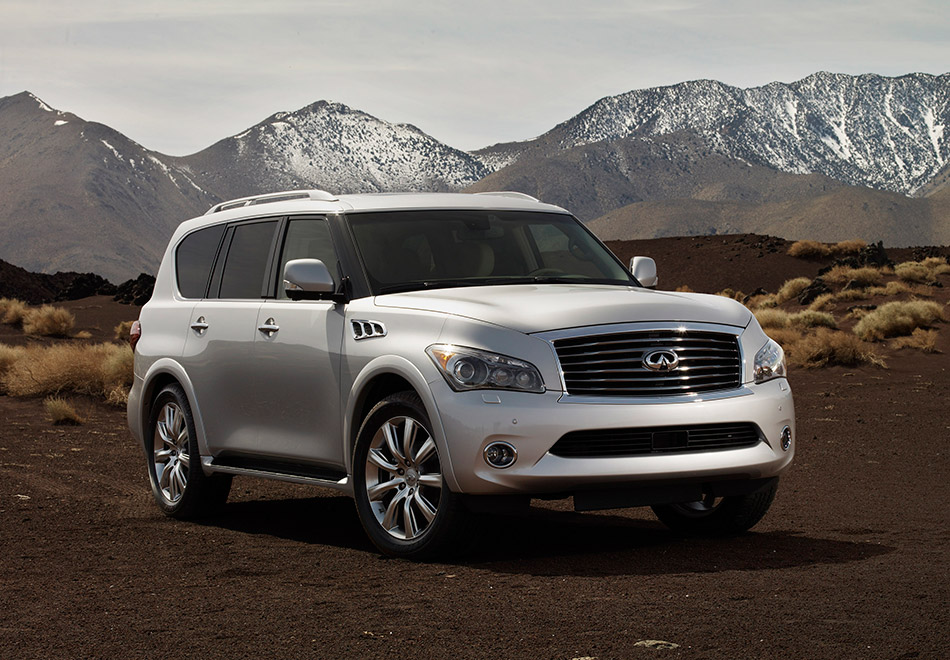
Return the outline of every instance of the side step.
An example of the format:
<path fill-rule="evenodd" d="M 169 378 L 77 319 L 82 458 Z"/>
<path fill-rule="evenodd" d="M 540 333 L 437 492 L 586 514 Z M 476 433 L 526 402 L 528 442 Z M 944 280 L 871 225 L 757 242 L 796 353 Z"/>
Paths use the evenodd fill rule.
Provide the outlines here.
<path fill-rule="evenodd" d="M 228 455 L 216 457 L 202 457 L 202 464 L 212 472 L 229 474 L 253 476 L 304 484 L 310 484 L 346 490 L 349 485 L 347 474 L 341 470 L 310 464 L 239 455 Z"/>

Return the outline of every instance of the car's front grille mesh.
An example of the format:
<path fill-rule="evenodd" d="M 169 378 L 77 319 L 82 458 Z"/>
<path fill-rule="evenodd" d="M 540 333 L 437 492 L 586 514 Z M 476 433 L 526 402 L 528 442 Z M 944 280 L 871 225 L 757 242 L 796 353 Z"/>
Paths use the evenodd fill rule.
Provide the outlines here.
<path fill-rule="evenodd" d="M 570 432 L 561 437 L 549 451 L 555 455 L 568 458 L 617 457 L 669 453 L 676 453 L 733 449 L 754 446 L 761 440 L 757 425 L 750 423 L 721 423 L 677 426 L 584 430 Z"/>
<path fill-rule="evenodd" d="M 741 359 L 737 337 L 731 334 L 688 329 L 682 330 L 663 330 L 625 332 L 556 339 L 554 344 L 569 394 L 596 396 L 664 396 L 694 394 L 738 388 L 741 382 Z M 679 362 L 672 371 L 654 371 L 644 366 L 643 357 L 662 348 L 674 352 Z"/>

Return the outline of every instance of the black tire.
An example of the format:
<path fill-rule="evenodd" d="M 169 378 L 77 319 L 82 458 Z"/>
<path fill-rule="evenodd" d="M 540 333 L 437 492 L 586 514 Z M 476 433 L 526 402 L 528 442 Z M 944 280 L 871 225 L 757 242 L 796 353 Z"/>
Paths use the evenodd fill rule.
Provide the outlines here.
<path fill-rule="evenodd" d="M 374 406 L 366 416 L 359 431 L 354 451 L 353 472 L 355 502 L 362 526 L 375 546 L 385 555 L 416 559 L 431 557 L 446 549 L 462 526 L 465 515 L 461 497 L 449 489 L 442 473 L 442 462 L 432 434 L 432 427 L 421 399 L 413 392 L 401 392 L 386 397 Z M 407 430 L 409 434 L 409 449 L 405 448 Z"/>
<path fill-rule="evenodd" d="M 214 513 L 227 501 L 232 479 L 230 475 L 205 475 L 201 467 L 195 425 L 188 401 L 182 388 L 176 383 L 167 386 L 155 397 L 150 414 L 145 447 L 148 471 L 153 495 L 160 509 L 168 516 L 180 519 L 191 519 Z"/>
<path fill-rule="evenodd" d="M 724 536 L 740 534 L 750 529 L 764 517 L 776 495 L 778 484 L 777 480 L 753 494 L 720 498 L 709 498 L 696 502 L 662 505 L 654 505 L 652 508 L 657 518 L 673 531 L 686 535 L 705 536 Z"/>

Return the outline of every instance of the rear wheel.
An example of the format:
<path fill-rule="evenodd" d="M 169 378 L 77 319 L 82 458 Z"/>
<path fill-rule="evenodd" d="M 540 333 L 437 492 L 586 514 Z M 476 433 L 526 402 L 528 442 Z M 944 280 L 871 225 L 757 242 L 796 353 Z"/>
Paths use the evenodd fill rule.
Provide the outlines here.
<path fill-rule="evenodd" d="M 388 396 L 377 404 L 366 417 L 358 434 L 353 463 L 355 500 L 360 519 L 367 534 L 380 551 L 387 555 L 418 558 L 430 556 L 443 548 L 454 535 L 464 515 L 460 497 L 449 490 L 443 475 L 443 463 L 431 429 L 431 425 L 421 400 L 414 392 L 403 392 Z"/>
<path fill-rule="evenodd" d="M 205 475 L 201 467 L 194 423 L 189 404 L 182 388 L 175 383 L 165 387 L 156 397 L 152 406 L 149 427 L 152 433 L 150 442 L 147 446 L 148 471 L 155 500 L 165 514 L 177 518 L 193 518 L 213 512 L 226 501 L 231 485 L 231 475 Z"/>
<path fill-rule="evenodd" d="M 747 531 L 761 520 L 769 509 L 777 491 L 777 481 L 773 481 L 770 485 L 752 494 L 738 496 L 716 497 L 709 495 L 698 501 L 665 505 L 656 505 L 651 507 L 658 519 L 671 529 L 682 534 L 713 536 L 738 534 Z"/>

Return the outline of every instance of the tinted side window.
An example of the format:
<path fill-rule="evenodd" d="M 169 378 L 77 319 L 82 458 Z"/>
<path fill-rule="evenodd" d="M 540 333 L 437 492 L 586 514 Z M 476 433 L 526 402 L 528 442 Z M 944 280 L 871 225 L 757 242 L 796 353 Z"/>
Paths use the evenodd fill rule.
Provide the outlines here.
<path fill-rule="evenodd" d="M 220 240 L 225 228 L 223 224 L 196 231 L 190 234 L 179 244 L 176 253 L 176 268 L 178 288 L 181 294 L 187 298 L 204 298 L 210 275 Z"/>
<path fill-rule="evenodd" d="M 235 227 L 228 251 L 222 275 L 219 298 L 261 298 L 267 264 L 271 251 L 274 232 L 277 226 L 277 221 L 239 225 Z"/>
<path fill-rule="evenodd" d="M 338 283 L 337 262 L 337 256 L 333 246 L 327 221 L 320 219 L 300 219 L 290 221 L 285 240 L 278 273 L 278 289 L 277 293 L 279 298 L 287 298 L 283 285 L 283 273 L 285 265 L 289 260 L 308 258 L 321 260 L 327 267 L 336 284 Z"/>

